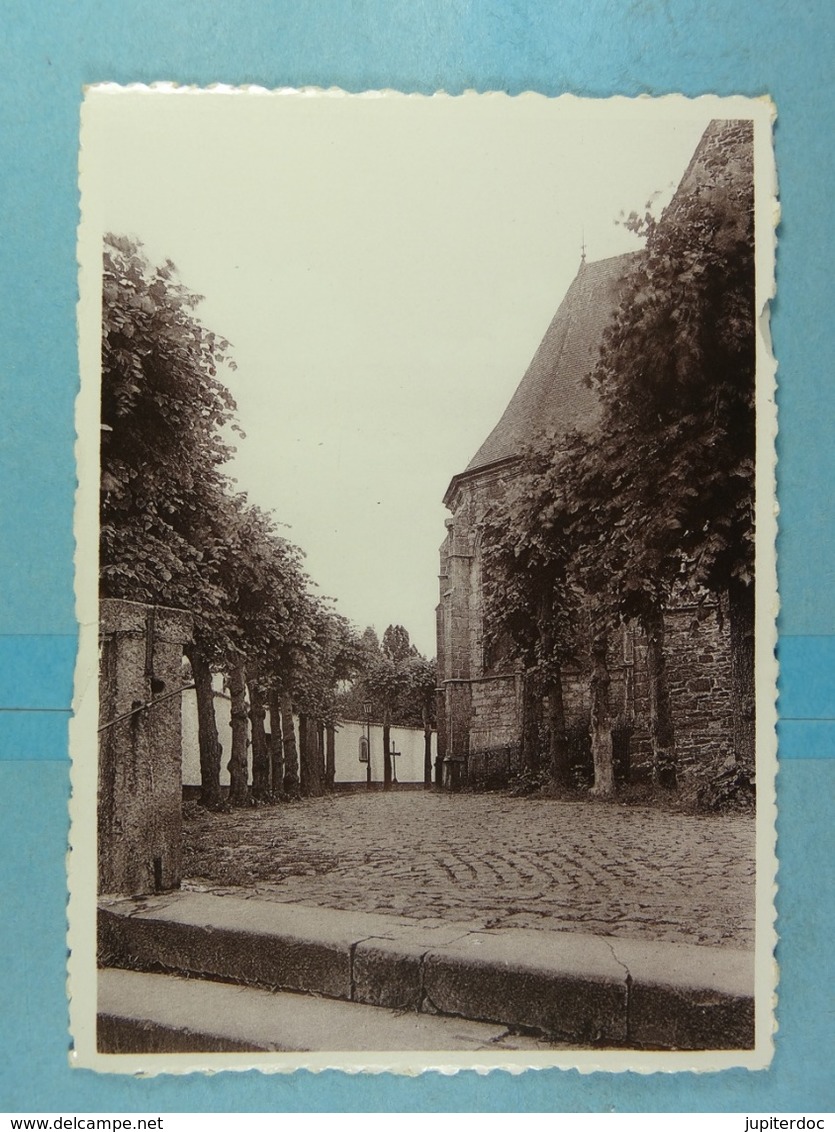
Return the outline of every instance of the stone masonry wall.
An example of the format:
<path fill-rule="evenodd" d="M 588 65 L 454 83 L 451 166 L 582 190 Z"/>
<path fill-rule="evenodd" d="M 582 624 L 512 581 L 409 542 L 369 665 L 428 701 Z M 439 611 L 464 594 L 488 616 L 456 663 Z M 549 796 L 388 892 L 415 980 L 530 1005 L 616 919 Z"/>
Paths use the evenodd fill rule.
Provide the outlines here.
<path fill-rule="evenodd" d="M 181 876 L 182 817 L 181 812 L 181 695 L 175 694 L 182 684 L 181 667 L 183 644 L 190 639 L 190 617 L 185 612 L 107 598 L 100 602 L 99 760 L 98 825 L 99 893 L 137 895 L 179 887 Z"/>
<path fill-rule="evenodd" d="M 474 681 L 472 687 L 472 715 L 470 731 L 470 752 L 489 750 L 502 747 L 518 745 L 520 739 L 522 718 L 522 677 L 510 675 L 503 677 L 489 677 Z"/>
<path fill-rule="evenodd" d="M 485 751 L 520 748 L 523 718 L 522 683 L 514 662 L 505 660 L 485 668 L 483 585 L 478 527 L 492 499 L 502 492 L 513 470 L 505 467 L 460 482 L 451 500 L 453 517 L 447 520 L 447 538 L 441 549 L 440 602 L 438 607 L 439 677 L 439 755 L 462 759 Z M 691 793 L 704 771 L 717 771 L 732 753 L 730 663 L 727 622 L 720 624 L 717 607 L 682 603 L 667 614 L 665 648 L 681 789 Z M 610 704 L 615 726 L 616 760 L 621 781 L 648 782 L 653 771 L 649 725 L 649 685 L 646 644 L 640 631 L 634 626 L 613 633 L 609 660 L 611 677 Z M 563 684 L 566 721 L 576 752 L 579 774 L 588 758 L 585 751 L 590 705 L 587 665 L 579 655 L 577 667 L 565 670 Z"/>
<path fill-rule="evenodd" d="M 507 472 L 483 474 L 460 485 L 451 504 L 454 516 L 446 521 L 447 536 L 441 548 L 439 605 L 437 610 L 439 702 L 438 756 L 462 759 L 471 752 L 492 745 L 518 744 L 521 730 L 521 706 L 513 666 L 508 673 L 484 673 L 483 597 L 479 540 L 479 525 L 491 500 L 504 490 Z"/>
<path fill-rule="evenodd" d="M 630 776 L 633 781 L 649 781 L 652 776 L 652 750 L 649 726 L 650 710 L 650 686 L 647 656 L 647 647 L 645 639 L 636 629 L 632 631 L 633 646 L 632 688 L 631 692 L 632 730 L 630 738 Z"/>
<path fill-rule="evenodd" d="M 668 611 L 665 621 L 665 639 L 668 679 L 675 732 L 680 784 L 685 791 L 691 790 L 705 770 L 717 771 L 726 760 L 733 757 L 733 740 L 729 627 L 727 617 L 720 620 L 717 606 L 684 605 Z"/>

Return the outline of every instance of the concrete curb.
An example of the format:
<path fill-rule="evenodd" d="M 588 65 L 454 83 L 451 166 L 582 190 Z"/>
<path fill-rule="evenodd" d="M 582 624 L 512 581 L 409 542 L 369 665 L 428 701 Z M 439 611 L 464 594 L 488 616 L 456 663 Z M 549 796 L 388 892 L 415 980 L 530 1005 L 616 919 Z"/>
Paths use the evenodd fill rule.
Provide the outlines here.
<path fill-rule="evenodd" d="M 754 953 L 730 949 L 526 929 L 485 930 L 467 923 L 424 924 L 402 918 L 183 891 L 151 899 L 103 901 L 99 914 L 99 959 L 105 966 L 168 971 L 283 990 L 299 991 L 369 1005 L 527 1028 L 558 1039 L 612 1046 L 685 1050 L 753 1048 L 754 1041 Z"/>
<path fill-rule="evenodd" d="M 526 1036 L 511 1034 L 501 1025 L 410 1012 L 402 1014 L 344 1001 L 171 976 L 110 969 L 100 971 L 97 1045 L 100 1053 L 294 1052 L 305 1051 L 401 1051 L 418 1050 L 485 1051 L 516 1050 L 540 1051 L 551 1047 Z"/>

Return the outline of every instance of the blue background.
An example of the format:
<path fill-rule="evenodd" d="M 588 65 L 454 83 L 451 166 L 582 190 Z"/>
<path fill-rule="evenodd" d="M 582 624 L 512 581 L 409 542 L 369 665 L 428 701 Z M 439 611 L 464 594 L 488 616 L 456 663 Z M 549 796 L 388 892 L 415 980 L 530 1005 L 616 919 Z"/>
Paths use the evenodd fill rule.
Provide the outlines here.
<path fill-rule="evenodd" d="M 830 0 L 493 0 L 249 0 L 122 0 L 4 0 L 0 41 L 0 199 L 3 209 L 0 304 L 2 407 L 0 678 L 0 900 L 4 961 L 0 979 L 0 1109 L 13 1111 L 382 1110 L 733 1110 L 750 1112 L 833 1109 L 831 953 L 835 929 L 832 895 L 835 680 L 835 601 L 832 508 L 833 461 L 832 302 L 835 9 Z M 773 331 L 781 381 L 779 455 L 782 714 L 779 787 L 780 1033 L 769 1071 L 647 1077 L 550 1071 L 523 1075 L 396 1078 L 242 1074 L 137 1080 L 69 1070 L 65 986 L 65 861 L 68 785 L 66 733 L 76 635 L 72 589 L 73 405 L 78 383 L 75 334 L 78 116 L 83 84 L 102 81 L 340 86 L 351 91 L 388 87 L 420 92 L 504 89 L 588 95 L 667 93 L 771 94 L 779 110 L 776 141 L 783 210 Z"/>

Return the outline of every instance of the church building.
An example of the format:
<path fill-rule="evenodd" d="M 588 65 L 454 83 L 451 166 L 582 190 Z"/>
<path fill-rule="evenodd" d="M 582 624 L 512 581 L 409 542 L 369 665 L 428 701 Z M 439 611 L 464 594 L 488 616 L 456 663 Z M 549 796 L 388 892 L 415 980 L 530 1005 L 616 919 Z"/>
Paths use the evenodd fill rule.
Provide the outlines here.
<path fill-rule="evenodd" d="M 586 380 L 596 365 L 603 337 L 621 301 L 630 269 L 642 251 L 591 262 L 583 260 L 501 419 L 463 470 L 452 477 L 443 500 L 450 513 L 440 554 L 440 595 L 437 613 L 438 699 L 438 783 L 451 787 L 505 782 L 533 764 L 523 748 L 531 732 L 524 676 L 516 660 L 488 655 L 486 651 L 480 526 L 487 511 L 517 473 L 524 450 L 543 432 L 558 437 L 595 426 L 600 410 L 595 393 Z M 707 751 L 716 767 L 732 757 L 730 646 L 727 619 L 714 598 L 690 603 L 684 598 L 665 614 L 665 653 L 671 712 L 675 730 L 679 785 L 687 788 L 688 777 Z M 613 756 L 616 780 L 638 782 L 651 779 L 652 755 L 647 722 L 650 692 L 646 644 L 638 628 L 620 629 L 609 643 Z M 590 781 L 588 673 L 580 662 L 563 672 L 567 732 L 578 784 Z M 676 193 L 691 191 L 715 147 L 727 144 L 726 123 L 713 121 L 707 129 Z"/>

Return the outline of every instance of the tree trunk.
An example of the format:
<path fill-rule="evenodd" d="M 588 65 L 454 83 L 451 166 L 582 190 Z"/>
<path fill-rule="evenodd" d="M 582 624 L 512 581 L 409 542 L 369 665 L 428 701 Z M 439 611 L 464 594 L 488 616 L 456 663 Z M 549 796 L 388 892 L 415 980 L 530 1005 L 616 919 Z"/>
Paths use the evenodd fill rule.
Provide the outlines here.
<path fill-rule="evenodd" d="M 305 796 L 310 792 L 309 742 L 309 721 L 306 713 L 300 712 L 298 716 L 299 746 L 299 786 L 301 794 Z"/>
<path fill-rule="evenodd" d="M 553 785 L 557 787 L 568 787 L 571 783 L 571 771 L 566 730 L 566 706 L 562 696 L 562 669 L 558 658 L 557 643 L 554 639 L 553 626 L 553 591 L 549 586 L 540 593 L 539 628 L 542 656 L 549 662 L 550 672 L 544 691 L 548 697 L 548 738 L 549 776 Z M 528 770 L 535 770 L 535 763 L 526 761 L 532 757 L 527 754 L 525 764 Z M 533 692 L 533 687 L 526 691 L 527 696 Z M 532 678 L 526 675 L 526 682 Z M 528 743 L 532 743 L 532 739 L 528 737 Z M 527 704 L 529 712 L 532 705 Z"/>
<path fill-rule="evenodd" d="M 325 728 L 326 740 L 325 784 L 328 791 L 333 791 L 335 783 L 335 727 L 333 723 L 328 723 Z"/>
<path fill-rule="evenodd" d="M 249 793 L 248 787 L 247 726 L 248 717 L 245 693 L 246 689 L 245 671 L 242 665 L 236 665 L 231 668 L 228 681 L 231 700 L 231 714 L 232 748 L 228 766 L 230 778 L 229 803 L 234 806 L 246 806 Z"/>
<path fill-rule="evenodd" d="M 299 718 L 300 777 L 300 784 L 302 793 L 309 796 L 321 796 L 323 792 L 322 778 L 321 753 L 318 732 L 318 724 L 305 713 L 300 713 Z"/>
<path fill-rule="evenodd" d="M 755 721 L 756 717 L 755 682 L 755 598 L 753 582 L 749 586 L 734 580 L 728 589 L 728 602 L 731 660 L 731 676 L 734 754 L 738 765 L 753 774 L 755 769 L 756 749 Z"/>
<path fill-rule="evenodd" d="M 251 725 L 253 797 L 259 801 L 267 801 L 270 793 L 270 756 L 267 746 L 265 727 L 266 707 L 264 695 L 257 683 L 257 679 L 250 679 L 247 683 L 250 707 L 249 716 Z"/>
<path fill-rule="evenodd" d="M 430 789 L 432 785 L 432 732 L 430 710 L 428 702 L 424 701 L 422 705 L 422 718 L 424 733 L 424 785 L 425 789 Z"/>
<path fill-rule="evenodd" d="M 650 736 L 652 755 L 652 780 L 654 784 L 675 789 L 677 776 L 674 729 L 671 710 L 666 668 L 664 614 L 663 606 L 657 605 L 647 617 L 644 625 L 647 637 L 647 656 Z"/>
<path fill-rule="evenodd" d="M 324 772 L 323 727 L 318 720 L 310 720 L 308 730 L 309 755 L 308 759 L 310 771 L 311 793 L 315 796 L 321 796 L 324 792 Z"/>
<path fill-rule="evenodd" d="M 548 701 L 549 758 L 549 777 L 554 786 L 565 788 L 571 786 L 571 776 L 570 755 L 566 731 L 564 703 L 561 669 L 556 665 L 547 687 Z"/>
<path fill-rule="evenodd" d="M 217 809 L 221 803 L 220 773 L 222 756 L 222 750 L 218 735 L 214 704 L 211 668 L 196 646 L 188 646 L 185 651 L 191 664 L 196 696 L 201 779 L 201 789 L 200 804 L 209 809 Z"/>
<path fill-rule="evenodd" d="M 553 616 L 553 590 L 548 586 L 541 592 L 538 615 L 539 623 L 538 628 L 543 656 L 547 659 L 550 669 L 546 690 L 548 699 L 549 759 L 549 773 L 552 784 L 559 787 L 571 786 L 571 772 L 566 728 L 561 666 L 557 658 L 558 654 L 554 637 Z"/>
<path fill-rule="evenodd" d="M 611 679 L 607 663 L 607 641 L 604 635 L 593 643 L 592 654 L 593 668 L 591 680 L 591 746 L 594 771 L 594 784 L 591 792 L 598 796 L 611 796 L 614 791 L 614 781 L 611 718 L 609 695 Z"/>
<path fill-rule="evenodd" d="M 283 754 L 280 696 L 276 690 L 272 689 L 268 693 L 267 700 L 270 718 L 270 793 L 272 798 L 276 798 L 283 790 L 284 759 Z"/>
<path fill-rule="evenodd" d="M 536 770 L 542 762 L 539 728 L 542 704 L 538 694 L 537 679 L 533 673 L 525 673 L 523 677 L 523 691 L 521 749 L 522 765 L 527 770 Z M 564 720 L 561 725 L 563 737 L 565 729 Z M 561 687 L 558 698 L 562 701 Z"/>
<path fill-rule="evenodd" d="M 283 786 L 283 791 L 292 797 L 297 796 L 299 791 L 299 757 L 296 739 L 292 700 L 289 692 L 281 691 L 280 696 L 280 710 L 284 771 Z"/>
<path fill-rule="evenodd" d="M 315 740 L 311 755 L 315 768 L 315 774 L 318 786 L 318 795 L 324 794 L 326 786 L 325 741 L 325 724 L 318 719 L 315 724 L 314 733 Z"/>
<path fill-rule="evenodd" d="M 384 790 L 390 790 L 392 782 L 392 762 L 390 750 L 390 712 L 386 707 L 383 717 L 383 757 L 384 779 Z"/>

